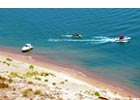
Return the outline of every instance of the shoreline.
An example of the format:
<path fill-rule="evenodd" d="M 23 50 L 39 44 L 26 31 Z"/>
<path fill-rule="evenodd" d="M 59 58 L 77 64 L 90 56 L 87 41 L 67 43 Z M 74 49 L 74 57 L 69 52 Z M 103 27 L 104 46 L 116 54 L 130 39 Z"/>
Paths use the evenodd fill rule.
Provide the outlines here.
<path fill-rule="evenodd" d="M 13 58 L 13 59 L 24 62 L 39 66 L 40 67 L 42 67 L 48 69 L 68 75 L 84 82 L 88 83 L 93 86 L 97 86 L 96 87 L 111 91 L 111 92 L 116 93 L 122 96 L 127 97 L 138 97 L 138 94 L 133 93 L 133 91 L 131 91 L 128 89 L 125 90 L 119 87 L 113 86 L 113 84 L 109 84 L 109 85 L 107 84 L 111 82 L 108 80 L 105 81 L 105 79 L 101 79 L 101 77 L 98 77 L 96 74 L 94 78 L 94 79 L 85 75 L 87 74 L 82 73 L 84 72 L 73 70 L 75 69 L 71 69 L 67 67 L 63 67 L 67 65 L 64 65 L 53 63 L 47 59 L 48 61 L 46 62 L 38 60 L 39 59 L 37 56 L 37 58 L 33 56 L 33 58 L 32 59 L 28 58 L 27 59 L 27 55 L 23 55 L 22 52 L 20 55 L 20 51 L 19 54 L 15 54 L 18 53 L 18 52 L 14 51 L 16 52 L 9 52 L 11 51 L 6 49 L 8 48 L 2 48 L 4 49 L 0 49 L 0 55 L 7 57 Z M 128 91 L 126 93 L 126 90 Z"/>

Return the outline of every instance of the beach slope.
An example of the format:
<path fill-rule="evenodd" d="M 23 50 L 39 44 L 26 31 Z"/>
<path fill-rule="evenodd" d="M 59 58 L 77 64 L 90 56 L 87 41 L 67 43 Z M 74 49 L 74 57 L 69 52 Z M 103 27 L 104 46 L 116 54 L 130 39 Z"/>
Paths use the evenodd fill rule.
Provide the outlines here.
<path fill-rule="evenodd" d="M 122 96 L 116 92 L 112 92 L 108 90 L 100 88 L 83 81 L 71 76 L 71 75 L 67 73 L 67 74 L 62 72 L 58 70 L 53 70 L 49 69 L 50 65 L 46 63 L 45 65 L 46 67 L 39 66 L 35 64 L 27 62 L 24 60 L 17 58 L 10 56 L 0 53 L 0 100 L 49 100 L 131 100 L 140 100 L 135 98 Z M 29 61 L 30 59 L 25 58 Z"/>

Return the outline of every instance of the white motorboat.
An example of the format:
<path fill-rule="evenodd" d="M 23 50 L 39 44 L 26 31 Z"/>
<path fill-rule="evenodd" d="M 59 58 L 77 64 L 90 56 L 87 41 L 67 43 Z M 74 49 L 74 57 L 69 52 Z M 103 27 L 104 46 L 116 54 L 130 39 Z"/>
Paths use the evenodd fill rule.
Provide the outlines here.
<path fill-rule="evenodd" d="M 124 43 L 122 42 L 126 43 L 124 42 L 130 42 L 128 41 L 132 38 L 130 37 L 126 37 L 122 35 L 121 36 L 114 39 L 114 41 Z"/>
<path fill-rule="evenodd" d="M 32 50 L 33 48 L 34 47 L 30 44 L 24 44 L 26 45 L 22 47 L 21 51 L 23 52 L 27 52 Z"/>

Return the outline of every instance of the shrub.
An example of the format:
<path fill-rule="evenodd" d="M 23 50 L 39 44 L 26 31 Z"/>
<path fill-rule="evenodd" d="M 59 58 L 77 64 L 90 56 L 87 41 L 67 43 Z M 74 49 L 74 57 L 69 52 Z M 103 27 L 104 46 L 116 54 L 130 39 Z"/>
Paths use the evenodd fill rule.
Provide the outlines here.
<path fill-rule="evenodd" d="M 35 90 L 34 94 L 40 95 L 41 94 L 41 90 Z"/>
<path fill-rule="evenodd" d="M 7 63 L 8 66 L 10 66 L 10 63 Z"/>
<path fill-rule="evenodd" d="M 23 79 L 25 77 L 21 76 L 17 75 L 19 76 L 16 77 Z"/>
<path fill-rule="evenodd" d="M 3 61 L 3 64 L 8 63 L 5 61 Z"/>
<path fill-rule="evenodd" d="M 44 77 L 49 75 L 49 73 L 43 72 L 42 71 L 41 76 L 45 76 Z"/>
<path fill-rule="evenodd" d="M 10 63 L 8 63 L 5 61 L 3 61 L 3 64 L 7 64 L 7 66 L 10 66 Z"/>
<path fill-rule="evenodd" d="M 65 80 L 65 82 L 68 82 L 68 80 Z"/>
<path fill-rule="evenodd" d="M 10 75 L 12 77 L 19 77 L 18 73 L 14 72 L 11 72 Z"/>
<path fill-rule="evenodd" d="M 61 82 L 60 83 L 60 84 L 64 84 L 64 81 L 63 81 Z"/>
<path fill-rule="evenodd" d="M 11 83 L 14 81 L 11 79 L 8 80 L 10 84 Z"/>
<path fill-rule="evenodd" d="M 31 81 L 29 81 L 28 84 L 33 84 L 33 82 Z"/>
<path fill-rule="evenodd" d="M 0 84 L 0 88 L 8 88 L 9 86 L 9 85 L 3 82 L 1 83 Z"/>
<path fill-rule="evenodd" d="M 53 81 L 52 85 L 56 85 L 55 81 L 54 83 Z"/>
<path fill-rule="evenodd" d="M 0 80 L 3 81 L 7 80 L 6 79 L 5 77 L 0 76 Z"/>
<path fill-rule="evenodd" d="M 35 66 L 31 65 L 28 67 L 32 70 L 35 68 L 33 67 Z"/>
<path fill-rule="evenodd" d="M 39 72 L 38 71 L 34 71 L 32 72 L 26 72 L 24 75 L 24 76 L 29 77 L 35 76 L 39 75 Z"/>
<path fill-rule="evenodd" d="M 29 91 L 25 90 L 23 91 L 22 92 L 22 96 L 26 97 L 28 95 Z"/>
<path fill-rule="evenodd" d="M 43 80 L 46 82 L 48 82 L 48 79 Z"/>
<path fill-rule="evenodd" d="M 27 97 L 30 92 L 32 92 L 32 89 L 30 88 L 28 89 L 26 89 L 22 91 L 22 96 Z"/>
<path fill-rule="evenodd" d="M 37 71 L 35 71 L 30 74 L 37 76 L 35 75 L 39 75 L 39 72 Z"/>
<path fill-rule="evenodd" d="M 25 72 L 27 73 L 23 75 L 27 77 L 32 77 L 33 76 L 32 73 L 28 72 Z"/>
<path fill-rule="evenodd" d="M 10 58 L 6 58 L 7 61 L 12 61 L 12 59 Z"/>
<path fill-rule="evenodd" d="M 24 77 L 17 74 L 19 73 L 15 72 L 12 72 L 7 76 L 10 78 L 15 78 L 15 77 L 23 79 Z"/>
<path fill-rule="evenodd" d="M 42 78 L 36 77 L 35 78 L 35 79 L 40 81 L 41 79 Z"/>
<path fill-rule="evenodd" d="M 52 73 L 49 73 L 51 76 L 56 77 L 56 75 Z"/>
<path fill-rule="evenodd" d="M 99 96 L 100 96 L 99 92 L 96 91 L 94 94 L 94 95 Z"/>
<path fill-rule="evenodd" d="M 58 100 L 64 100 L 62 98 L 58 98 Z"/>

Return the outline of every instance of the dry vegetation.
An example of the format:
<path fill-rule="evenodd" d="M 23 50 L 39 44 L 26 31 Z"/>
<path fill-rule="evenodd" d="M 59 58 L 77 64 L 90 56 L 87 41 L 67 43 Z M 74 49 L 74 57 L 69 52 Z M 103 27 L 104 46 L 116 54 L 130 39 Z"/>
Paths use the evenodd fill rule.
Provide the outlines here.
<path fill-rule="evenodd" d="M 109 92 L 108 91 L 102 92 L 102 89 L 99 89 L 95 87 L 92 87 L 78 80 L 72 78 L 72 79 L 66 76 L 62 75 L 58 72 L 59 73 L 55 73 L 51 71 L 42 69 L 31 64 L 27 64 L 18 62 L 10 58 L 0 58 L 0 89 L 2 89 L 2 91 L 0 93 L 0 100 L 22 100 L 20 99 L 27 100 L 72 100 L 129 100 L 128 98 L 122 99 L 121 99 L 122 97 L 116 94 L 112 94 Z M 139 100 L 140 100 L 140 99 L 136 99 Z"/>

